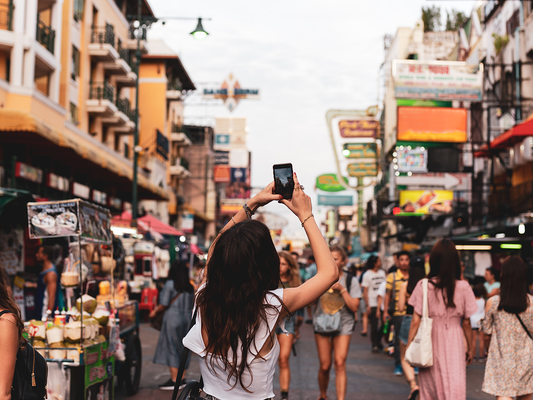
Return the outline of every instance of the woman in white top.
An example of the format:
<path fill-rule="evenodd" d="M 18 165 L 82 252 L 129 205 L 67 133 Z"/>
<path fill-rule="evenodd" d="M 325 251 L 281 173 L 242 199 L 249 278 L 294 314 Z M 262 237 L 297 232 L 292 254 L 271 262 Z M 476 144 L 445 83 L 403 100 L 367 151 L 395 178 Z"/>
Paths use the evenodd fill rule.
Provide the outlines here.
<path fill-rule="evenodd" d="M 282 199 L 281 195 L 273 194 L 273 182 L 248 202 L 249 209 L 241 209 L 224 228 L 210 249 L 204 282 L 200 288 L 197 296 L 198 314 L 196 324 L 184 339 L 184 345 L 200 356 L 200 367 L 204 383 L 204 390 L 208 399 L 233 400 L 260 400 L 273 398 L 273 380 L 279 349 L 275 328 L 286 316 L 316 301 L 338 278 L 338 270 L 325 241 L 313 218 L 311 199 L 304 193 L 294 173 L 294 190 L 292 200 Z M 317 265 L 317 275 L 296 288 L 278 289 L 280 278 L 280 260 L 273 243 L 268 228 L 256 220 L 247 220 L 247 214 L 272 201 L 279 201 L 288 207 L 299 219 L 308 236 Z"/>

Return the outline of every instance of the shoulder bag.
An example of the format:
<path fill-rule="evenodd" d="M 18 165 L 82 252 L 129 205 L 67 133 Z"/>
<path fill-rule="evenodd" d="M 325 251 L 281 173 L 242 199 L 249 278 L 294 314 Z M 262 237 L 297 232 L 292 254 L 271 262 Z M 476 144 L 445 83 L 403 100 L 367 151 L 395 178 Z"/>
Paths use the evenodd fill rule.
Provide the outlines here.
<path fill-rule="evenodd" d="M 16 360 L 15 371 L 12 384 L 11 395 L 11 400 L 41 400 L 47 397 L 47 381 L 48 369 L 47 364 L 43 356 L 38 352 L 27 342 L 24 347 L 19 347 Z M 6 313 L 12 313 L 11 311 L 5 310 L 0 313 L 0 317 Z"/>
<path fill-rule="evenodd" d="M 173 303 L 181 294 L 181 292 L 176 296 L 175 296 L 167 307 L 163 309 L 156 312 L 155 316 L 150 319 L 150 323 L 151 327 L 161 332 L 163 320 L 165 312 L 168 310 Z"/>
<path fill-rule="evenodd" d="M 314 322 L 314 331 L 319 334 L 326 335 L 331 335 L 340 332 L 341 322 L 341 315 L 340 311 L 338 311 L 332 315 L 324 313 L 316 314 Z"/>
<path fill-rule="evenodd" d="M 525 331 L 529 337 L 533 340 L 533 337 L 522 320 L 519 315 L 518 313 L 514 314 L 516 315 L 520 323 Z"/>
<path fill-rule="evenodd" d="M 420 324 L 415 337 L 406 350 L 405 359 L 412 367 L 416 367 L 425 368 L 433 365 L 432 336 L 432 319 L 429 318 L 428 313 L 428 279 L 422 279 L 423 297 L 423 312 Z"/>

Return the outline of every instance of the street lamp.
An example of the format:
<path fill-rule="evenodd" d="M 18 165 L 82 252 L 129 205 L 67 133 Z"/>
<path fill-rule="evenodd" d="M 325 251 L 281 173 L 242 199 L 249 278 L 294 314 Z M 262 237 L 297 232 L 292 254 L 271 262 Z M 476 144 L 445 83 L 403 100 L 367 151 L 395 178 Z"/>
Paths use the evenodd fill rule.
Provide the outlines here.
<path fill-rule="evenodd" d="M 136 54 L 136 75 L 137 75 L 135 87 L 136 91 L 136 103 L 135 121 L 134 138 L 133 171 L 132 194 L 132 219 L 135 220 L 138 215 L 138 171 L 139 151 L 141 151 L 139 144 L 139 78 L 141 58 L 141 54 L 140 45 L 141 39 L 146 39 L 147 29 L 154 23 L 160 20 L 164 23 L 165 21 L 174 19 L 179 20 L 193 20 L 197 18 L 175 17 L 165 17 L 160 19 L 153 17 L 142 18 L 142 0 L 138 0 L 138 12 L 134 26 L 137 29 L 135 34 L 137 41 Z M 198 18 L 198 23 L 196 28 L 191 34 L 198 40 L 204 39 L 208 34 L 204 29 L 201 22 L 203 18 Z"/>

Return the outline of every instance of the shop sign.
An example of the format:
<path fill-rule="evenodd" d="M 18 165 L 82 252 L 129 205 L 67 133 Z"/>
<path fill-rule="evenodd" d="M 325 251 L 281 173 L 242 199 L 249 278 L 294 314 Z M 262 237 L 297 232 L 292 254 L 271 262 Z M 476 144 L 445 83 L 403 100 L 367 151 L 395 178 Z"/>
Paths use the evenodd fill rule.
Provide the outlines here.
<path fill-rule="evenodd" d="M 396 150 L 397 155 L 396 157 L 397 161 L 396 164 L 398 167 L 397 172 L 409 172 L 422 173 L 427 172 L 427 162 L 428 152 L 426 148 L 422 147 L 408 148 L 410 147 L 403 147 L 405 148 Z"/>
<path fill-rule="evenodd" d="M 360 178 L 365 177 L 370 177 L 377 176 L 378 172 L 377 164 L 374 160 L 374 162 L 361 162 L 349 164 L 347 168 L 348 174 L 351 177 L 356 177 Z"/>
<path fill-rule="evenodd" d="M 65 192 L 68 192 L 70 188 L 70 183 L 68 179 L 64 177 L 57 175 L 53 173 L 49 173 L 47 179 L 47 183 L 49 187 Z"/>
<path fill-rule="evenodd" d="M 371 119 L 360 119 L 356 120 L 339 120 L 339 129 L 341 137 L 346 138 L 371 138 L 375 139 L 378 135 L 380 126 L 378 121 Z"/>
<path fill-rule="evenodd" d="M 240 84 L 231 73 L 219 89 L 204 89 L 203 96 L 204 99 L 221 99 L 229 110 L 231 113 L 242 99 L 259 99 L 260 89 L 249 89 L 241 88 Z"/>
<path fill-rule="evenodd" d="M 318 205 L 327 206 L 336 206 L 334 207 L 343 206 L 353 206 L 353 196 L 322 195 L 318 195 Z"/>
<path fill-rule="evenodd" d="M 26 164 L 20 162 L 16 162 L 15 167 L 15 176 L 21 178 L 37 183 L 42 183 L 43 174 L 41 170 Z"/>
<path fill-rule="evenodd" d="M 229 151 L 215 151 L 214 154 L 214 165 L 228 165 L 229 163 Z"/>
<path fill-rule="evenodd" d="M 231 170 L 229 166 L 225 166 L 215 165 L 214 168 L 214 182 L 217 183 L 227 183 L 231 181 Z"/>
<path fill-rule="evenodd" d="M 434 61 L 428 62 L 412 60 L 393 60 L 393 75 L 396 98 L 417 99 L 454 100 L 465 101 L 481 101 L 482 94 L 483 66 L 467 64 L 463 62 L 444 62 Z"/>
<path fill-rule="evenodd" d="M 447 190 L 405 190 L 400 192 L 399 206 L 401 210 L 396 216 L 417 216 L 429 214 L 451 214 L 453 211 L 453 191 Z"/>
<path fill-rule="evenodd" d="M 231 181 L 232 183 L 236 182 L 245 183 L 246 181 L 247 173 L 246 168 L 231 168 Z"/>
<path fill-rule="evenodd" d="M 397 136 L 398 141 L 436 142 L 463 143 L 467 141 L 467 109 L 461 108 L 419 107 L 398 107 Z"/>
<path fill-rule="evenodd" d="M 400 176 L 396 177 L 396 184 L 408 186 L 410 188 L 430 187 L 433 188 L 442 188 L 455 191 L 466 191 L 470 190 L 471 184 L 471 174 L 467 173 L 427 173 L 425 174 L 420 174 L 409 176 Z"/>
<path fill-rule="evenodd" d="M 214 139 L 214 144 L 213 146 L 214 150 L 228 150 L 231 144 L 230 138 L 230 134 L 224 133 L 225 134 L 220 134 L 216 133 Z"/>
<path fill-rule="evenodd" d="M 73 201 L 45 202 L 32 203 L 28 203 L 29 234 L 31 239 L 51 237 L 76 236 L 80 234 L 79 213 L 79 201 Z"/>
<path fill-rule="evenodd" d="M 228 199 L 224 200 L 221 200 L 221 204 L 220 211 L 221 214 L 232 215 L 236 214 L 242 208 L 246 201 L 246 199 Z"/>
<path fill-rule="evenodd" d="M 102 343 L 85 348 L 84 359 L 86 363 L 84 368 L 85 374 L 84 381 L 85 385 L 85 399 L 89 400 L 112 399 L 114 391 L 114 368 L 115 358 L 114 353 L 108 351 L 109 342 Z"/>
<path fill-rule="evenodd" d="M 328 192 L 337 192 L 345 190 L 345 187 L 340 184 L 336 174 L 324 174 L 316 177 L 316 188 Z M 347 185 L 349 180 L 344 176 L 343 179 Z"/>
<path fill-rule="evenodd" d="M 118 198 L 111 196 L 109 196 L 108 199 L 108 203 L 109 207 L 111 207 L 115 209 L 120 210 L 122 209 L 122 200 Z"/>
<path fill-rule="evenodd" d="M 345 143 L 343 146 L 343 154 L 346 158 L 361 159 L 376 159 L 378 156 L 378 149 L 376 143 Z"/>
<path fill-rule="evenodd" d="M 194 225 L 194 215 L 191 213 L 184 213 L 181 218 L 180 229 L 182 231 L 185 233 L 193 233 Z"/>
<path fill-rule="evenodd" d="M 93 201 L 100 204 L 106 205 L 107 203 L 107 194 L 103 192 L 93 189 L 92 198 Z"/>
<path fill-rule="evenodd" d="M 109 211 L 105 209 L 87 202 L 80 201 L 79 210 L 79 221 L 81 229 L 81 237 L 86 240 L 93 242 L 110 243 L 112 239 L 110 227 L 111 227 L 111 217 Z"/>
<path fill-rule="evenodd" d="M 90 189 L 88 186 L 75 182 L 74 181 L 72 187 L 73 191 L 73 195 L 79 197 L 87 199 L 91 198 L 90 197 Z"/>

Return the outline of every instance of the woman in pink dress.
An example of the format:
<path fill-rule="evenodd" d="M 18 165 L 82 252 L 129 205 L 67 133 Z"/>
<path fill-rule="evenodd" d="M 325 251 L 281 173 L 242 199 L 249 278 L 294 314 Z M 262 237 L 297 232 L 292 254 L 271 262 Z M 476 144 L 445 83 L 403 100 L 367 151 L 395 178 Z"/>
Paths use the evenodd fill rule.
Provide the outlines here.
<path fill-rule="evenodd" d="M 466 400 L 466 365 L 471 363 L 473 359 L 473 342 L 470 318 L 477 310 L 475 297 L 467 281 L 460 281 L 461 271 L 460 258 L 453 242 L 447 238 L 435 243 L 430 255 L 430 267 L 428 293 L 429 318 L 433 318 L 432 335 L 433 357 L 433 366 L 428 368 L 421 368 L 419 374 L 420 400 Z M 408 346 L 415 337 L 420 324 L 423 304 L 422 280 L 417 285 L 409 301 L 414 308 L 414 313 L 410 329 L 408 341 Z M 465 336 L 467 345 L 465 350 Z"/>

